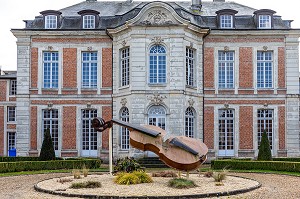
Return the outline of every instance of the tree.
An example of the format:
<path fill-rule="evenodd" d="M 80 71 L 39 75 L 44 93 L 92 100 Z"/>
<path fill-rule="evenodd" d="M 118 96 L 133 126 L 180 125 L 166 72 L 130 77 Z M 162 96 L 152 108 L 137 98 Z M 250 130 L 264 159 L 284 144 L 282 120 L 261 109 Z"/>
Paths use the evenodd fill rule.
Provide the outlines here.
<path fill-rule="evenodd" d="M 258 157 L 257 160 L 269 161 L 272 160 L 271 150 L 269 141 L 267 135 L 266 131 L 265 129 L 262 135 L 261 141 L 259 149 Z"/>
<path fill-rule="evenodd" d="M 52 139 L 50 134 L 50 130 L 48 129 L 46 129 L 44 133 L 44 138 L 40 154 L 39 159 L 43 161 L 52 160 L 56 159 L 55 158 L 55 151 L 53 145 Z"/>

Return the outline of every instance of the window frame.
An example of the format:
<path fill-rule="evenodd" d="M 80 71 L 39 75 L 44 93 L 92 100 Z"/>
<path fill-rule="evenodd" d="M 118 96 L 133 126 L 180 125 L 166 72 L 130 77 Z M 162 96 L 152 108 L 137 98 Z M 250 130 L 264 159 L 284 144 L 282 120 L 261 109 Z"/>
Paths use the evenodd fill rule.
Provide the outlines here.
<path fill-rule="evenodd" d="M 94 130 L 94 128 L 92 128 L 92 119 L 98 116 L 98 110 L 96 109 L 82 109 L 81 112 L 81 135 L 80 133 L 81 139 L 80 138 L 81 146 L 81 150 L 88 151 L 97 151 L 98 149 L 98 135 L 97 131 Z M 84 133 L 88 134 L 86 136 L 88 136 L 88 140 L 85 140 L 84 138 Z M 89 128 L 84 128 L 84 126 L 87 122 L 88 125 L 86 126 Z M 84 117 L 84 114 L 88 114 L 88 117 Z M 84 129 L 88 130 L 86 131 L 88 132 L 84 132 Z M 89 148 L 86 148 L 87 147 Z"/>
<path fill-rule="evenodd" d="M 274 86 L 274 52 L 272 51 L 257 51 L 256 58 L 256 83 L 257 89 L 272 89 Z M 270 52 L 270 56 L 266 56 L 267 52 L 269 54 Z M 271 59 L 266 59 L 266 57 L 271 57 Z M 260 59 L 259 56 L 263 58 L 264 59 Z M 271 77 L 270 77 L 266 75 L 271 75 Z M 262 54 L 262 56 L 259 55 Z M 262 67 L 262 71 L 261 69 Z"/>
<path fill-rule="evenodd" d="M 275 113 L 274 109 L 258 109 L 257 112 L 257 145 L 258 149 L 259 149 L 263 132 L 264 132 L 265 129 L 269 140 L 271 151 L 274 147 L 274 129 L 274 113 Z M 270 117 L 266 116 L 267 114 L 271 114 L 272 116 Z M 270 121 L 271 123 L 271 129 L 269 128 L 270 126 Z M 260 112 L 261 111 L 264 113 L 260 114 Z M 262 126 L 263 124 L 263 128 L 259 128 Z M 263 117 L 260 116 L 263 115 Z"/>
<path fill-rule="evenodd" d="M 235 115 L 235 110 L 233 109 L 219 109 L 218 112 L 218 149 L 221 150 L 234 150 L 235 144 L 235 124 L 236 120 Z M 223 138 L 219 135 L 223 133 L 222 130 L 222 126 L 224 130 L 224 140 L 220 140 Z M 229 144 L 228 139 L 228 138 L 232 137 L 232 145 Z M 228 125 L 232 125 L 232 132 L 230 132 L 230 128 L 228 128 Z M 223 141 L 224 145 L 220 145 Z M 226 114 L 223 117 L 222 113 Z M 230 133 L 232 133 L 232 136 L 230 136 Z M 220 147 L 225 146 L 222 148 Z M 231 148 L 227 148 L 230 147 L 231 145 Z M 224 124 L 223 126 L 221 125 Z M 222 121 L 224 122 L 221 122 Z"/>
<path fill-rule="evenodd" d="M 196 81 L 196 69 L 195 65 L 196 61 L 195 60 L 195 56 L 196 54 L 195 49 L 187 47 L 186 48 L 186 85 L 191 87 L 195 87 Z"/>
<path fill-rule="evenodd" d="M 166 116 L 166 111 L 165 107 L 164 107 L 160 105 L 153 105 L 155 106 L 151 106 L 148 111 L 148 124 L 151 125 L 157 126 L 165 130 L 166 130 L 166 121 L 167 117 Z"/>
<path fill-rule="evenodd" d="M 232 14 L 220 14 L 220 21 L 219 19 L 220 24 L 219 25 L 221 29 L 228 29 L 226 28 L 231 29 L 234 27 L 233 24 L 233 18 L 234 18 Z M 228 23 L 228 18 L 227 19 L 223 19 L 223 17 L 231 17 L 230 18 L 230 23 Z M 229 24 L 230 24 L 230 26 L 225 26 Z"/>
<path fill-rule="evenodd" d="M 59 113 L 58 109 L 43 109 L 42 112 L 42 121 L 43 137 L 44 139 L 44 133 L 49 127 L 50 134 L 52 139 L 53 145 L 55 151 L 59 150 Z"/>
<path fill-rule="evenodd" d="M 167 83 L 167 52 L 165 46 L 159 44 L 157 45 L 152 45 L 149 50 L 149 72 L 148 81 L 150 85 L 154 85 L 165 84 Z M 162 61 L 160 65 L 160 58 L 161 60 Z"/>
<path fill-rule="evenodd" d="M 121 87 L 126 86 L 128 86 L 130 83 L 130 48 L 128 47 L 126 47 L 120 50 L 120 83 Z"/>
<path fill-rule="evenodd" d="M 16 122 L 16 106 L 8 106 L 7 109 L 7 121 L 8 123 L 12 123 Z"/>
<path fill-rule="evenodd" d="M 44 18 L 45 22 L 44 27 L 46 29 L 57 29 L 58 25 L 58 17 L 57 15 L 49 14 L 50 15 L 45 15 Z"/>
<path fill-rule="evenodd" d="M 58 89 L 59 71 L 59 62 L 60 60 L 58 51 L 44 51 L 42 52 L 43 60 L 42 58 L 43 70 L 43 89 Z M 46 58 L 46 54 L 50 54 L 50 60 L 45 60 Z M 53 59 L 56 58 L 57 56 L 57 59 Z M 49 79 L 48 77 L 49 75 Z"/>
<path fill-rule="evenodd" d="M 95 15 L 87 14 L 85 15 L 83 15 L 82 18 L 82 24 L 83 22 L 82 28 L 85 29 L 95 29 L 96 25 L 96 19 Z"/>
<path fill-rule="evenodd" d="M 185 112 L 185 136 L 187 137 L 194 138 L 195 136 L 195 123 L 196 125 L 195 111 L 190 107 L 188 107 Z"/>
<path fill-rule="evenodd" d="M 271 15 L 263 14 L 259 15 L 258 16 L 258 28 L 261 29 L 271 29 L 272 25 L 272 19 Z M 268 19 L 267 21 L 265 17 L 269 18 Z"/>
<path fill-rule="evenodd" d="M 9 95 L 11 96 L 15 96 L 17 93 L 17 80 L 13 80 L 15 79 L 11 80 L 10 81 L 10 86 Z"/>
<path fill-rule="evenodd" d="M 99 68 L 98 59 L 98 52 L 96 51 L 82 51 L 81 54 L 81 88 L 84 89 L 97 89 L 98 83 L 98 72 Z M 86 58 L 89 58 L 86 60 L 84 60 L 85 58 L 85 54 L 89 55 Z"/>
<path fill-rule="evenodd" d="M 130 148 L 129 139 L 130 141 L 129 134 L 129 129 L 123 126 L 120 126 L 120 146 L 121 150 L 129 150 Z M 124 122 L 129 122 L 129 111 L 127 107 L 123 107 L 120 111 L 120 120 Z"/>
<path fill-rule="evenodd" d="M 233 51 L 223 51 L 219 50 L 218 53 L 218 88 L 221 89 L 234 89 L 235 87 L 235 52 Z M 223 54 L 224 54 L 224 60 L 220 59 L 220 55 Z M 224 67 L 224 71 L 220 69 Z M 220 81 L 222 80 L 223 82 Z M 222 71 L 222 75 L 221 73 Z"/>

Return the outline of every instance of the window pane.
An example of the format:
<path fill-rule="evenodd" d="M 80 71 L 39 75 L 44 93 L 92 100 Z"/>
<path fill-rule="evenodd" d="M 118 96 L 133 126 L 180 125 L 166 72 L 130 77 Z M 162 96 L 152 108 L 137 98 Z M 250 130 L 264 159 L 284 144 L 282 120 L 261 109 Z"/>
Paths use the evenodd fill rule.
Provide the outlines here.
<path fill-rule="evenodd" d="M 195 82 L 195 74 L 194 57 L 194 50 L 189 48 L 186 48 L 186 84 L 190 86 L 194 86 Z"/>
<path fill-rule="evenodd" d="M 44 88 L 58 88 L 58 52 L 43 52 L 43 84 Z"/>
<path fill-rule="evenodd" d="M 218 84 L 219 88 L 223 89 L 227 88 L 231 89 L 234 88 L 234 52 L 230 52 L 220 51 L 218 53 L 218 79 L 219 77 Z"/>
<path fill-rule="evenodd" d="M 257 88 L 272 88 L 273 86 L 273 53 L 269 51 L 268 52 L 258 51 L 257 54 Z"/>
<path fill-rule="evenodd" d="M 83 52 L 82 55 L 82 88 L 96 88 L 97 86 L 97 73 L 98 69 L 97 56 L 97 52 Z"/>
<path fill-rule="evenodd" d="M 129 85 L 129 74 L 130 76 L 129 69 L 129 65 L 130 67 L 129 63 L 130 61 L 129 52 L 129 48 L 126 48 L 121 50 L 121 86 L 125 86 Z"/>
<path fill-rule="evenodd" d="M 152 46 L 150 50 L 149 63 L 149 82 L 154 84 L 157 83 L 166 83 L 166 51 L 164 47 L 160 45 L 154 45 L 156 46 Z"/>

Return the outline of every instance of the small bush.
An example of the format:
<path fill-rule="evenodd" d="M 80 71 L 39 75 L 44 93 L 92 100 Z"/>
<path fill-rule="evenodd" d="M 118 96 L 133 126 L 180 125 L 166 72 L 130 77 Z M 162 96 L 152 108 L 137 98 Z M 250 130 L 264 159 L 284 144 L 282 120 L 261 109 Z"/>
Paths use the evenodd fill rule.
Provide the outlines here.
<path fill-rule="evenodd" d="M 118 173 L 119 172 L 132 172 L 142 170 L 141 167 L 141 165 L 137 162 L 136 161 L 134 158 L 130 158 L 126 157 L 127 158 L 119 159 L 117 160 L 115 165 L 114 168 L 114 172 Z"/>
<path fill-rule="evenodd" d="M 270 161 L 272 160 L 272 156 L 271 152 L 270 143 L 268 139 L 268 137 L 265 129 L 262 135 L 261 140 L 261 141 L 258 154 L 257 160 L 264 161 Z"/>
<path fill-rule="evenodd" d="M 85 165 L 84 163 L 82 170 L 83 176 L 86 177 L 87 177 L 87 176 L 89 172 L 89 170 Z"/>
<path fill-rule="evenodd" d="M 127 185 L 134 184 L 145 183 L 149 183 L 153 182 L 152 178 L 149 175 L 142 171 L 136 171 L 132 173 L 127 173 L 123 172 L 119 173 L 115 179 L 114 182 L 121 185 Z"/>
<path fill-rule="evenodd" d="M 178 177 L 178 175 L 173 171 L 160 171 L 162 172 L 158 172 L 152 173 L 152 177 Z"/>
<path fill-rule="evenodd" d="M 81 178 L 80 175 L 80 170 L 78 169 L 73 169 L 72 173 L 74 177 L 74 179 L 80 179 Z"/>
<path fill-rule="evenodd" d="M 196 183 L 195 185 L 194 181 L 182 178 L 175 178 L 171 179 L 168 183 L 168 186 L 174 188 L 180 189 L 184 189 L 196 187 Z"/>
<path fill-rule="evenodd" d="M 215 172 L 213 173 L 213 177 L 216 183 L 217 182 L 221 182 L 226 179 L 226 178 L 228 171 L 224 170 L 220 172 Z"/>
<path fill-rule="evenodd" d="M 211 170 L 209 170 L 204 173 L 204 177 L 208 177 L 209 178 L 213 176 L 213 171 Z"/>
<path fill-rule="evenodd" d="M 73 184 L 69 187 L 73 189 L 88 188 L 100 188 L 102 186 L 101 183 L 102 182 L 94 181 L 88 181 L 86 182 L 72 183 Z"/>
<path fill-rule="evenodd" d="M 47 129 L 46 130 L 44 133 L 44 139 L 43 141 L 41 150 L 39 158 L 41 161 L 54 160 L 55 160 L 55 151 L 53 145 L 53 144 L 51 136 L 50 131 L 51 130 Z"/>

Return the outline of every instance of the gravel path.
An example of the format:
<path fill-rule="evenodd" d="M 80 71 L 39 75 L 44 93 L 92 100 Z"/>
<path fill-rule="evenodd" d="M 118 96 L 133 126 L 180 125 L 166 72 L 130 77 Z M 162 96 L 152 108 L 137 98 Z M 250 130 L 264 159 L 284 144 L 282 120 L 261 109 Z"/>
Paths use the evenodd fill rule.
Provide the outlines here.
<path fill-rule="evenodd" d="M 300 198 L 300 191 L 299 187 L 300 183 L 300 177 L 289 176 L 285 175 L 266 174 L 246 173 L 231 173 L 231 174 L 250 178 L 254 179 L 262 183 L 262 187 L 256 190 L 247 193 L 234 196 L 226 197 L 220 197 L 224 199 L 226 198 L 253 199 L 265 198 L 268 199 L 287 199 Z M 0 199 L 5 199 L 61 199 L 61 196 L 56 196 L 43 193 L 36 192 L 33 187 L 37 182 L 47 179 L 57 177 L 67 176 L 70 174 L 39 174 L 37 175 L 29 175 L 9 177 L 0 177 Z"/>

